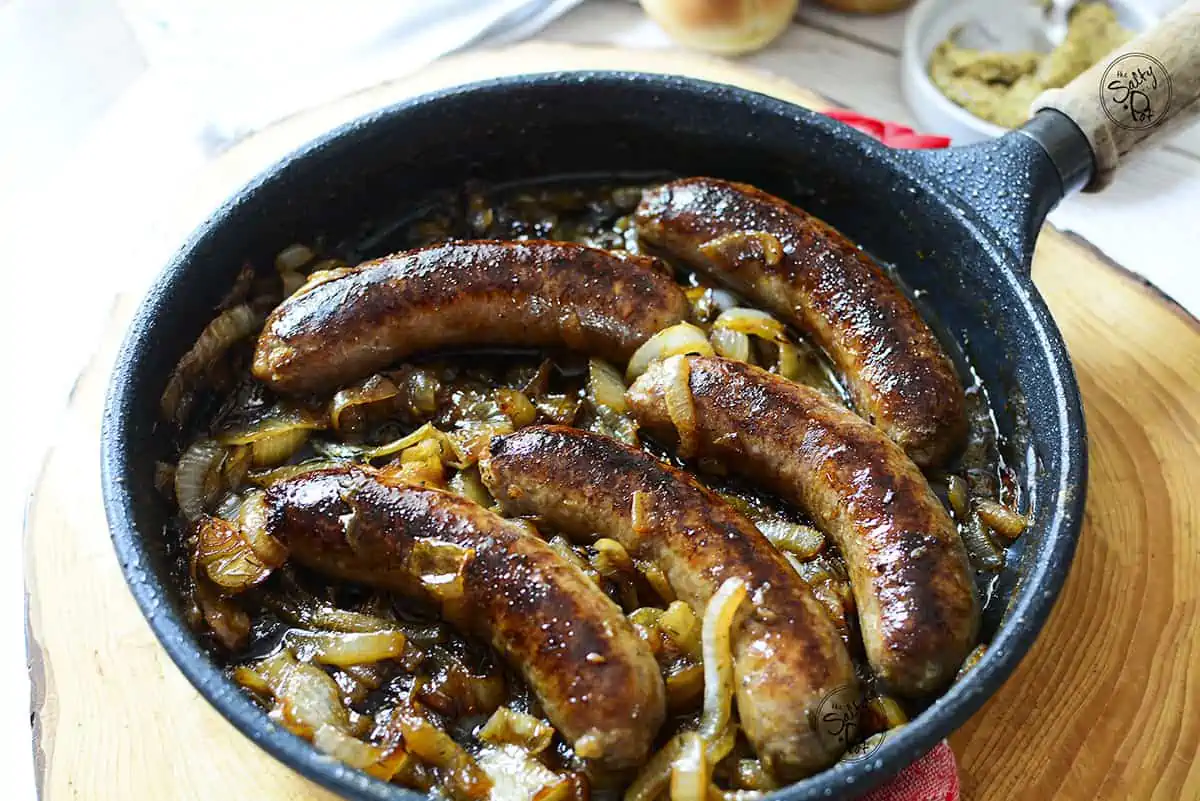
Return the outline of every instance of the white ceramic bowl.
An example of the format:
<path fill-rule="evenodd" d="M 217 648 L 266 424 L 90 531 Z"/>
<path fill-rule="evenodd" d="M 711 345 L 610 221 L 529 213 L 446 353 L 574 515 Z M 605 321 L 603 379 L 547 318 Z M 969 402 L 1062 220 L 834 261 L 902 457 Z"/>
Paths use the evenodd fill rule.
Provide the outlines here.
<path fill-rule="evenodd" d="M 911 10 L 906 24 L 902 53 L 902 91 L 908 106 L 919 123 L 921 132 L 949 136 L 957 144 L 976 142 L 1003 134 L 1006 129 L 977 117 L 946 98 L 932 82 L 927 73 L 926 67 L 934 49 L 960 25 L 989 11 L 993 15 L 1006 8 L 1011 10 L 1014 4 L 1029 0 L 919 0 Z M 1144 30 L 1153 25 L 1158 15 L 1144 5 L 1126 0 L 1108 0 L 1121 24 L 1134 31 Z"/>

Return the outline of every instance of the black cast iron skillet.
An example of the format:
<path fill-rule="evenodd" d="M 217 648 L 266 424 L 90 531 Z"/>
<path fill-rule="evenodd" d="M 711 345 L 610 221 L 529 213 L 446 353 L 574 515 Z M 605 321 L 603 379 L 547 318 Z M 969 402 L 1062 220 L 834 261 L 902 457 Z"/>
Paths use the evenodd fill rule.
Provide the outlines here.
<path fill-rule="evenodd" d="M 1033 243 L 1046 213 L 1069 191 L 1108 173 L 1116 157 L 1091 151 L 1103 121 L 1068 109 L 1079 125 L 1058 111 L 1041 111 L 1024 129 L 985 145 L 934 152 L 897 152 L 822 116 L 762 95 L 684 78 L 596 72 L 516 77 L 440 92 L 378 111 L 325 135 L 266 172 L 213 214 L 182 248 L 155 283 L 133 322 L 112 380 L 103 427 L 103 491 L 114 543 L 132 592 L 164 648 L 197 689 L 244 734 L 299 772 L 350 799 L 417 801 L 419 794 L 374 780 L 327 757 L 273 723 L 212 662 L 182 618 L 179 597 L 168 576 L 171 547 L 161 532 L 170 512 L 154 488 L 154 461 L 169 454 L 169 432 L 159 425 L 158 400 L 172 366 L 196 338 L 245 259 L 265 264 L 281 246 L 324 234 L 332 241 L 364 242 L 439 190 L 455 190 L 471 179 L 494 183 L 570 174 L 647 172 L 713 175 L 752 183 L 795 202 L 834 224 L 876 256 L 894 264 L 946 337 L 958 344 L 986 387 L 1032 522 L 1002 573 L 983 637 L 992 644 L 977 668 L 870 756 L 837 766 L 777 793 L 787 801 L 853 797 L 898 772 L 965 721 L 1004 682 L 1036 637 L 1067 574 L 1083 514 L 1087 443 L 1079 393 L 1061 337 L 1029 277 Z"/>

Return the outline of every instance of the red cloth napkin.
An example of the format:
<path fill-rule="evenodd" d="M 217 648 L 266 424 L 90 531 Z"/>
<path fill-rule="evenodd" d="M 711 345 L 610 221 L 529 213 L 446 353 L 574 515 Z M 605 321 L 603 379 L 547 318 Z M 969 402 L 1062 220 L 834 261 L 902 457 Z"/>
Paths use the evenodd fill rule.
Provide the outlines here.
<path fill-rule="evenodd" d="M 948 744 L 944 740 L 923 757 L 907 767 L 893 780 L 863 796 L 862 801 L 960 801 L 960 788 L 955 757 Z"/>
<path fill-rule="evenodd" d="M 960 790 L 956 760 L 948 744 L 943 741 L 927 754 L 903 770 L 895 779 L 865 795 L 861 801 L 960 801 Z M 847 110 L 828 110 L 824 115 L 838 120 L 877 139 L 890 147 L 904 149 L 936 149 L 950 146 L 950 137 L 919 134 L 912 129 L 892 122 L 883 121 Z"/>
<path fill-rule="evenodd" d="M 834 109 L 823 112 L 826 116 L 840 121 L 877 139 L 890 147 L 904 149 L 927 149 L 946 148 L 950 143 L 950 137 L 936 135 L 918 134 L 908 127 L 862 115 L 851 111 Z"/>

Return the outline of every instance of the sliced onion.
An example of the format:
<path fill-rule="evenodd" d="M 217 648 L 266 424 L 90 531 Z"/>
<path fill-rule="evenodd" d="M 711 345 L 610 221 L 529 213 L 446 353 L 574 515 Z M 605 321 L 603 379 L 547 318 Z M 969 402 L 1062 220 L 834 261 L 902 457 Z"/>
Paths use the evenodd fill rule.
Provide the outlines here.
<path fill-rule="evenodd" d="M 980 498 L 976 504 L 976 512 L 988 528 L 1010 542 L 1016 539 L 1024 531 L 1028 524 L 1028 520 L 1022 515 L 992 499 Z"/>
<path fill-rule="evenodd" d="M 638 425 L 629 415 L 617 413 L 607 406 L 595 407 L 594 413 L 588 427 L 589 431 L 607 436 L 629 445 L 639 445 Z"/>
<path fill-rule="evenodd" d="M 293 292 L 292 297 L 297 297 L 307 293 L 319 286 L 358 271 L 354 267 L 338 266 L 327 269 L 315 269 L 309 274 L 305 283 Z"/>
<path fill-rule="evenodd" d="M 745 333 L 728 328 L 714 328 L 710 336 L 710 340 L 717 355 L 734 360 L 751 363 L 751 341 L 749 336 Z"/>
<path fill-rule="evenodd" d="M 622 801 L 656 801 L 669 787 L 673 770 L 673 763 L 682 751 L 682 739 L 678 735 L 673 738 L 649 759 L 626 789 Z"/>
<path fill-rule="evenodd" d="M 548 723 L 531 715 L 500 706 L 491 716 L 477 735 L 482 741 L 497 745 L 511 744 L 519 746 L 532 755 L 540 753 L 550 745 L 555 733 L 554 728 Z"/>
<path fill-rule="evenodd" d="M 215 441 L 203 439 L 195 442 L 182 454 L 176 467 L 174 478 L 174 488 L 176 500 L 183 515 L 188 522 L 197 520 L 204 512 L 208 504 L 212 502 L 219 487 L 220 468 L 226 454 L 225 448 Z M 213 476 L 219 477 L 215 490 L 213 482 Z"/>
<path fill-rule="evenodd" d="M 664 386 L 664 398 L 669 418 L 677 433 L 679 441 L 678 454 L 682 459 L 692 458 L 698 451 L 699 443 L 694 405 L 690 385 L 690 364 L 686 357 L 678 356 L 672 358 L 667 364 L 669 371 L 669 379 Z"/>
<path fill-rule="evenodd" d="M 607 578 L 632 575 L 634 569 L 633 562 L 624 547 L 617 541 L 607 538 L 599 538 L 592 544 L 597 556 L 591 561 L 599 574 Z"/>
<path fill-rule="evenodd" d="M 493 437 L 512 433 L 514 429 L 506 417 L 503 422 L 460 422 L 456 430 L 447 435 L 447 439 L 453 451 L 455 460 L 449 464 L 461 469 L 477 463 L 487 445 Z"/>
<path fill-rule="evenodd" d="M 789 342 L 778 342 L 778 360 L 776 369 L 779 375 L 795 382 L 801 382 L 805 374 L 804 363 L 801 357 L 800 348 Z"/>
<path fill-rule="evenodd" d="M 586 392 L 587 397 L 594 407 L 605 407 L 619 414 L 625 414 L 628 410 L 625 394 L 627 387 L 616 368 L 607 362 L 597 359 L 590 359 L 588 365 L 588 376 Z"/>
<path fill-rule="evenodd" d="M 461 546 L 455 543 L 432 539 L 418 539 L 413 543 L 408 560 L 408 570 L 419 578 L 422 585 L 430 594 L 441 602 L 456 601 L 462 597 L 465 591 L 465 572 L 475 555 L 474 549 Z"/>
<path fill-rule="evenodd" d="M 696 661 L 702 657 L 701 624 L 691 607 L 682 601 L 673 601 L 658 619 L 659 628 L 687 655 Z"/>
<path fill-rule="evenodd" d="M 753 230 L 747 231 L 735 231 L 718 237 L 702 244 L 697 249 L 708 258 L 721 258 L 739 261 L 755 261 L 770 267 L 779 263 L 785 253 L 784 246 L 776 236 L 768 232 Z"/>
<path fill-rule="evenodd" d="M 351 728 L 348 711 L 341 701 L 339 689 L 333 679 L 319 667 L 296 661 L 293 656 L 287 670 L 271 686 L 280 706 L 280 722 L 293 733 L 311 740 L 321 726 L 330 726 L 346 734 Z M 261 664 L 258 669 L 271 683 L 274 673 L 268 674 Z"/>
<path fill-rule="evenodd" d="M 240 487 L 252 465 L 253 452 L 251 446 L 232 446 L 228 451 L 222 470 L 225 485 L 229 487 Z"/>
<path fill-rule="evenodd" d="M 986 652 L 987 648 L 986 644 L 981 643 L 974 648 L 968 655 L 961 666 L 956 676 L 956 682 L 976 667 Z"/>
<path fill-rule="evenodd" d="M 403 456 L 408 456 L 411 449 L 402 452 L 402 458 L 394 461 L 376 472 L 376 478 L 382 483 L 394 486 L 409 486 L 414 485 L 442 489 L 446 488 L 444 467 L 440 458 L 435 456 L 427 458 L 405 460 Z"/>
<path fill-rule="evenodd" d="M 306 631 L 292 629 L 285 635 L 284 642 L 301 660 L 342 667 L 370 664 L 384 660 L 397 658 L 404 652 L 406 637 L 397 630 L 351 633 L 320 631 Z"/>
<path fill-rule="evenodd" d="M 883 730 L 897 728 L 907 723 L 909 719 L 903 709 L 896 700 L 888 696 L 881 695 L 870 699 L 867 703 L 867 712 L 876 721 L 876 728 Z"/>
<path fill-rule="evenodd" d="M 473 757 L 434 724 L 412 712 L 399 710 L 394 719 L 402 731 L 405 745 L 411 753 L 445 772 L 447 789 L 457 801 L 481 801 L 487 797 L 493 785 L 491 778 L 482 770 Z"/>
<path fill-rule="evenodd" d="M 386 754 L 385 750 L 377 746 L 370 745 L 337 729 L 329 724 L 322 724 L 313 734 L 312 743 L 320 751 L 357 769 L 364 770 L 383 761 Z"/>
<path fill-rule="evenodd" d="M 757 309 L 745 307 L 739 307 L 723 311 L 713 323 L 713 331 L 727 330 L 758 337 L 767 341 L 779 343 L 788 341 L 784 325 L 768 313 Z"/>
<path fill-rule="evenodd" d="M 299 243 L 295 243 L 281 250 L 276 256 L 274 262 L 276 270 L 281 273 L 299 270 L 310 263 L 315 257 L 315 253 L 308 247 Z"/>
<path fill-rule="evenodd" d="M 957 520 L 964 520 L 969 512 L 969 499 L 967 480 L 958 475 L 952 474 L 947 478 L 947 496 L 952 510 Z"/>
<path fill-rule="evenodd" d="M 264 411 L 252 421 L 235 429 L 226 430 L 218 433 L 215 438 L 220 444 L 228 446 L 254 444 L 262 440 L 297 431 L 309 432 L 328 428 L 329 424 L 325 415 L 306 408 L 286 403 L 281 403 Z"/>
<path fill-rule="evenodd" d="M 731 629 L 739 607 L 746 596 L 746 584 L 739 579 L 731 578 L 726 580 L 707 603 L 702 626 L 702 643 L 705 684 L 704 706 L 698 729 L 699 735 L 707 742 L 714 741 L 729 727 L 734 689 L 733 662 L 731 652 Z"/>
<path fill-rule="evenodd" d="M 494 503 L 494 499 L 482 481 L 477 467 L 473 466 L 456 473 L 449 482 L 449 490 L 485 508 L 489 507 Z"/>
<path fill-rule="evenodd" d="M 679 752 L 672 761 L 670 781 L 669 785 L 670 801 L 707 801 L 710 772 L 706 756 L 704 742 L 700 736 L 692 731 L 682 734 Z"/>
<path fill-rule="evenodd" d="M 268 532 L 268 508 L 265 493 L 258 491 L 253 491 L 246 496 L 239 510 L 238 527 L 241 536 L 247 543 L 259 560 L 269 568 L 277 568 L 282 566 L 288 558 L 288 550 L 282 543 Z"/>
<path fill-rule="evenodd" d="M 361 414 L 358 407 L 370 406 L 376 404 L 384 403 L 397 397 L 400 391 L 389 377 L 376 374 L 336 393 L 330 403 L 329 416 L 333 428 L 340 433 L 355 430 L 361 423 Z"/>
<path fill-rule="evenodd" d="M 344 466 L 344 462 L 326 459 L 318 459 L 297 464 L 282 466 L 271 470 L 261 471 L 250 471 L 246 477 L 249 482 L 263 488 L 268 488 L 274 484 L 316 471 L 340 467 Z"/>
<path fill-rule="evenodd" d="M 736 771 L 737 779 L 737 784 L 744 788 L 755 791 L 766 791 L 777 789 L 778 784 L 774 778 L 759 759 L 739 759 Z"/>
<path fill-rule="evenodd" d="M 681 354 L 713 355 L 714 351 L 703 330 L 689 323 L 683 322 L 664 329 L 655 334 L 635 351 L 629 362 L 626 372 L 626 379 L 631 382 L 644 373 L 652 362 Z"/>
<path fill-rule="evenodd" d="M 264 564 L 241 534 L 238 528 L 229 522 L 217 518 L 202 516 L 198 524 L 196 557 L 199 566 L 213 583 L 230 593 L 241 592 L 265 580 L 270 574 L 271 568 Z"/>
<path fill-rule="evenodd" d="M 811 559 L 825 547 L 825 537 L 821 532 L 810 526 L 777 519 L 757 521 L 756 526 L 776 548 L 792 553 L 803 559 Z"/>
<path fill-rule="evenodd" d="M 250 445 L 252 462 L 253 466 L 259 468 L 276 466 L 288 460 L 303 447 L 310 437 L 310 431 L 303 429 L 288 429 L 256 440 Z"/>
<path fill-rule="evenodd" d="M 518 390 L 509 388 L 501 388 L 495 391 L 496 400 L 500 410 L 511 422 L 514 428 L 520 428 L 532 424 L 537 416 L 537 409 L 525 394 Z"/>
<path fill-rule="evenodd" d="M 307 281 L 307 277 L 303 274 L 297 271 L 285 271 L 280 273 L 282 288 L 282 295 L 285 300 L 290 297 L 301 289 Z"/>
<path fill-rule="evenodd" d="M 674 591 L 661 568 L 649 561 L 635 560 L 635 566 L 662 601 L 669 603 L 677 599 Z"/>
<path fill-rule="evenodd" d="M 186 396 L 195 391 L 201 375 L 214 365 L 228 350 L 232 345 L 258 330 L 264 319 L 247 304 L 239 304 L 223 312 L 206 326 L 193 346 L 180 360 L 169 378 L 160 403 L 161 411 L 166 419 L 182 424 L 189 404 L 184 402 Z"/>
<path fill-rule="evenodd" d="M 574 423 L 580 409 L 581 402 L 579 398 L 561 394 L 545 394 L 536 401 L 536 409 L 541 418 L 560 425 L 570 425 Z"/>
<path fill-rule="evenodd" d="M 430 423 L 426 423 L 410 433 L 392 442 L 370 449 L 363 454 L 366 460 L 370 461 L 392 455 L 418 444 L 428 439 L 443 445 L 446 441 L 446 435 Z"/>
<path fill-rule="evenodd" d="M 323 629 L 348 633 L 401 631 L 414 643 L 425 646 L 444 640 L 445 634 L 441 624 L 422 625 L 398 622 L 363 613 L 339 608 L 292 587 L 285 595 L 269 595 L 263 600 L 268 607 L 286 621 L 294 625 L 315 629 Z"/>
<path fill-rule="evenodd" d="M 539 760 L 520 747 L 513 745 L 487 746 L 480 749 L 476 756 L 478 765 L 494 783 L 490 796 L 493 801 L 565 801 L 571 796 L 563 794 L 564 783 L 568 791 L 572 790 L 570 776 L 560 776 L 549 769 Z"/>

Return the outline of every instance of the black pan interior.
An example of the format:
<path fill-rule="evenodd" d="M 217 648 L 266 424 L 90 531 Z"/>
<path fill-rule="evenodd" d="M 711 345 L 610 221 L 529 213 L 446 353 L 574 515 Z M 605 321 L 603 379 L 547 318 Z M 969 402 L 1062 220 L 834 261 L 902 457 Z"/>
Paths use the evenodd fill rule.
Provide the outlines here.
<path fill-rule="evenodd" d="M 849 762 L 778 793 L 789 801 L 856 795 L 902 768 L 963 722 L 1003 681 L 1037 634 L 1067 570 L 1081 516 L 1085 463 L 1083 423 L 1073 375 L 1057 331 L 1014 255 L 985 219 L 909 157 L 896 155 L 866 137 L 790 105 L 751 93 L 679 78 L 575 73 L 495 81 L 387 109 L 339 130 L 272 169 L 214 214 L 168 266 L 139 311 L 117 365 L 106 413 L 103 457 L 105 501 L 118 553 L 134 594 L 169 653 L 200 691 L 247 735 L 309 777 L 354 799 L 413 799 L 417 794 L 375 781 L 316 754 L 308 745 L 276 726 L 213 666 L 187 628 L 171 585 L 163 525 L 169 512 L 153 487 L 154 461 L 169 454 L 168 432 L 159 427 L 157 402 L 172 366 L 195 339 L 246 259 L 265 265 L 283 245 L 315 238 L 378 248 L 390 227 L 442 192 L 459 190 L 468 180 L 495 184 L 570 174 L 658 173 L 711 175 L 753 183 L 823 217 L 896 269 L 940 330 L 962 353 L 990 395 L 1006 461 L 1016 470 L 1023 504 L 1035 517 L 1000 578 L 983 637 L 994 644 L 978 669 L 867 759 Z"/>

